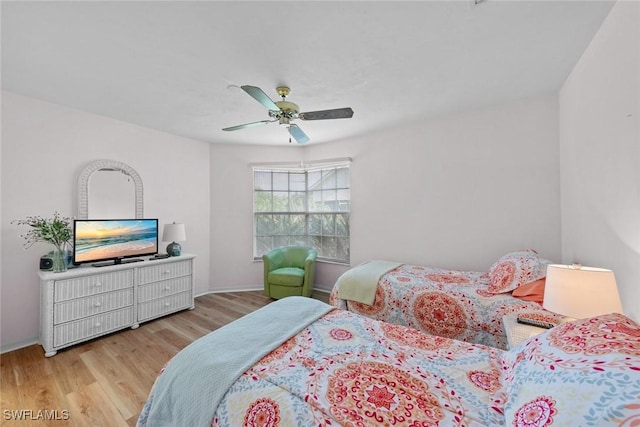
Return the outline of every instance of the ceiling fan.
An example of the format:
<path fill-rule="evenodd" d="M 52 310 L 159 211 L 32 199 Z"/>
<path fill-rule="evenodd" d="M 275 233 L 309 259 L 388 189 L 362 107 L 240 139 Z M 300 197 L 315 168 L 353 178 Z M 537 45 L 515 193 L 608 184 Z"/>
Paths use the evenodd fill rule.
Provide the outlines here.
<path fill-rule="evenodd" d="M 319 120 L 349 118 L 353 117 L 353 111 L 350 107 L 336 109 L 306 112 L 300 112 L 297 104 L 285 100 L 290 92 L 290 88 L 283 86 L 275 88 L 278 94 L 283 100 L 274 102 L 269 97 L 263 90 L 255 86 L 245 85 L 240 88 L 267 108 L 270 119 L 224 128 L 223 131 L 232 131 L 277 122 L 281 125 L 287 127 L 290 134 L 299 144 L 305 143 L 309 141 L 309 137 L 304 133 L 300 127 L 290 122 L 295 119 L 308 120 Z"/>

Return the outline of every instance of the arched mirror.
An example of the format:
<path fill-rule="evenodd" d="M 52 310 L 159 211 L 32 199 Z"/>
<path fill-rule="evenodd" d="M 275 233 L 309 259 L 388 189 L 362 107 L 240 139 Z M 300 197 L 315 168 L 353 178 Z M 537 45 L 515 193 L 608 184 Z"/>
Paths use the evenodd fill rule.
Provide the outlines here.
<path fill-rule="evenodd" d="M 99 160 L 90 164 L 83 169 L 78 178 L 78 219 L 92 218 L 96 219 L 111 218 L 143 218 L 143 187 L 141 178 L 135 170 L 124 163 L 111 160 Z"/>

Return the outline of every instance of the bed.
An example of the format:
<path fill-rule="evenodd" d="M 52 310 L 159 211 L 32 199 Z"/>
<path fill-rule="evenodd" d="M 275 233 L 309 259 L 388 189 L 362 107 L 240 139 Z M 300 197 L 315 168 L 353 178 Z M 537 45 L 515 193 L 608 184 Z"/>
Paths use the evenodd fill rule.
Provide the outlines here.
<path fill-rule="evenodd" d="M 557 324 L 561 317 L 542 308 L 541 303 L 547 264 L 551 263 L 532 250 L 510 252 L 501 257 L 493 264 L 488 272 L 458 271 L 378 260 L 367 262 L 345 272 L 337 281 L 332 290 L 329 302 L 335 307 L 387 322 L 413 327 L 429 334 L 506 349 L 507 341 L 502 325 L 502 318 L 506 315 L 515 313 Z"/>
<path fill-rule="evenodd" d="M 168 362 L 156 380 L 138 420 L 137 426 L 367 426 L 372 425 L 415 426 L 546 426 L 607 425 L 630 426 L 640 424 L 640 326 L 621 314 L 612 314 L 561 325 L 528 340 L 510 351 L 425 334 L 414 329 L 375 320 L 337 309 L 318 301 L 301 297 L 289 297 L 277 301 L 213 332 L 189 345 Z"/>

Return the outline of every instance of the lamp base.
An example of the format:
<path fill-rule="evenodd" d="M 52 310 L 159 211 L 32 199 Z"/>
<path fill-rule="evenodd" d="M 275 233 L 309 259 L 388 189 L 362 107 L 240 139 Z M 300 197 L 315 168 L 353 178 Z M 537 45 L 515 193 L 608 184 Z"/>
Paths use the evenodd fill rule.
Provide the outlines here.
<path fill-rule="evenodd" d="M 180 256 L 181 254 L 181 245 L 175 242 L 173 242 L 168 245 L 166 250 L 168 255 L 173 256 Z"/>

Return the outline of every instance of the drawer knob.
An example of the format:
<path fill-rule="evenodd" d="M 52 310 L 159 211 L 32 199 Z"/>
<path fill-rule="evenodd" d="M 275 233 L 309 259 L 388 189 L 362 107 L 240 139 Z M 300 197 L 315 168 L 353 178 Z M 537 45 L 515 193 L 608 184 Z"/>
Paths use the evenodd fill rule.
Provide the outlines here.
<path fill-rule="evenodd" d="M 101 325 L 101 323 L 100 322 L 96 322 L 94 326 L 95 328 L 99 328 Z"/>
<path fill-rule="evenodd" d="M 170 290 L 170 286 L 166 286 L 164 289 L 164 290 L 169 291 Z"/>
<path fill-rule="evenodd" d="M 101 302 L 97 302 L 93 305 L 96 307 L 100 307 L 102 305 Z"/>
<path fill-rule="evenodd" d="M 170 305 L 170 304 L 168 301 L 166 304 L 165 302 L 165 307 L 169 307 Z"/>
<path fill-rule="evenodd" d="M 96 288 L 97 286 L 97 288 L 102 286 L 101 282 L 97 282 L 95 285 Z"/>
<path fill-rule="evenodd" d="M 165 269 L 164 274 L 170 274 L 170 270 L 166 270 Z"/>

